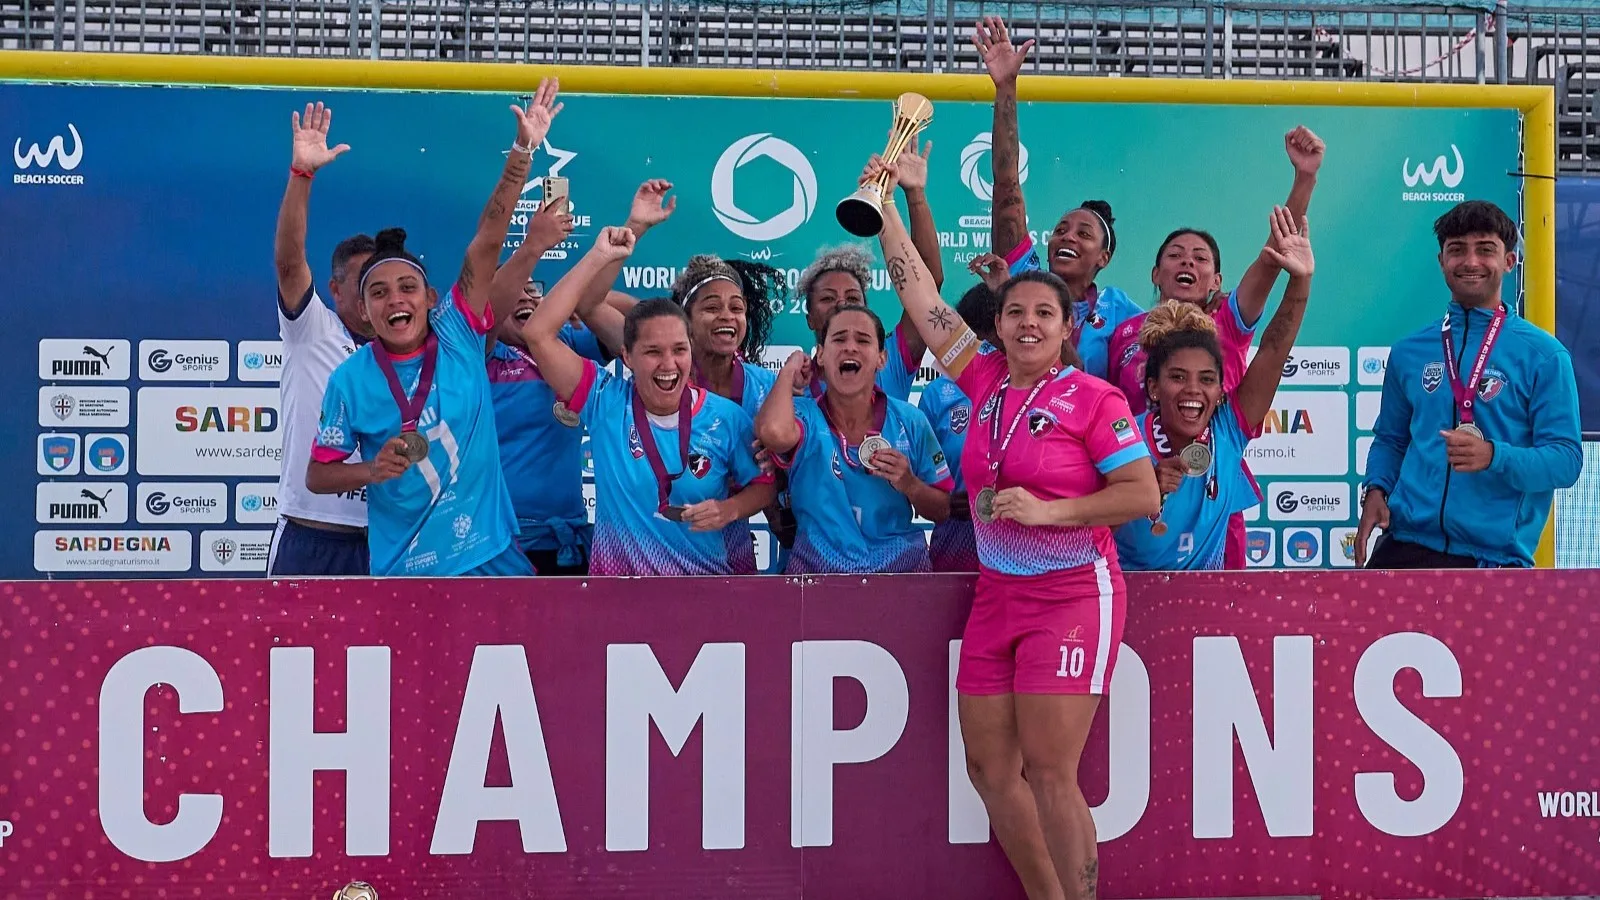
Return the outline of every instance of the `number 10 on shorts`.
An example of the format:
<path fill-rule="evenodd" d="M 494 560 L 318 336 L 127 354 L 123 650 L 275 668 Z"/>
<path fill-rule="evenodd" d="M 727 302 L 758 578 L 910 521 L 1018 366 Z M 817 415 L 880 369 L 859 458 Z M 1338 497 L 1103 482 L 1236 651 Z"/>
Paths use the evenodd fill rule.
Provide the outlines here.
<path fill-rule="evenodd" d="M 1078 678 L 1083 675 L 1086 654 L 1083 645 L 1070 646 L 1062 645 L 1060 649 L 1061 658 L 1060 666 L 1056 675 L 1063 678 L 1069 677 Z"/>

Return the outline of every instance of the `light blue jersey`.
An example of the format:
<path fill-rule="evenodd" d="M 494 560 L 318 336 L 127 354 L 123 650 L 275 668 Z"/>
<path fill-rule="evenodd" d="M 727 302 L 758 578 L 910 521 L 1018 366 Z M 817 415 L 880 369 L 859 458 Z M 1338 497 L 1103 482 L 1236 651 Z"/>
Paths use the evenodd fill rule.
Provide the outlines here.
<path fill-rule="evenodd" d="M 745 530 L 742 545 L 725 529 L 720 532 L 692 532 L 686 524 L 670 521 L 659 515 L 657 482 L 634 422 L 632 379 L 616 377 L 586 360 L 584 376 L 569 405 L 578 412 L 589 433 L 595 473 L 596 513 L 590 569 L 593 575 L 721 575 L 754 573 L 754 551 Z M 695 388 L 688 466 L 681 461 L 675 416 L 654 418 L 647 424 L 667 473 L 673 476 L 668 503 L 676 506 L 725 499 L 746 485 L 770 480 L 754 459 L 752 419 L 733 401 Z"/>
<path fill-rule="evenodd" d="M 368 538 L 373 576 L 453 576 L 475 574 L 481 566 L 495 574 L 531 574 L 531 568 L 520 554 L 521 564 L 496 558 L 514 550 L 515 518 L 502 471 L 491 392 L 485 368 L 485 336 L 492 326 L 492 314 L 474 317 L 456 287 L 428 313 L 438 345 L 435 378 L 417 427 L 429 442 L 429 455 L 396 478 L 368 486 L 369 527 Z M 312 457 L 319 462 L 340 462 L 356 452 L 370 460 L 401 430 L 401 413 L 369 343 L 334 370 L 323 398 L 321 422 Z M 415 393 L 424 355 L 420 353 L 393 363 L 407 397 Z"/>
<path fill-rule="evenodd" d="M 1120 526 L 1115 533 L 1119 559 L 1124 571 L 1222 570 L 1230 517 L 1259 503 L 1255 486 L 1241 464 L 1251 436 L 1239 418 L 1238 406 L 1231 396 L 1211 416 L 1213 460 L 1212 470 L 1216 475 L 1216 498 L 1209 497 L 1210 477 L 1185 477 L 1179 489 L 1167 497 L 1160 515 L 1168 530 L 1162 536 L 1153 535 L 1151 519 L 1140 517 Z M 1149 441 L 1149 411 L 1137 417 L 1138 432 Z M 1160 457 L 1152 456 L 1152 463 L 1158 462 Z"/>
<path fill-rule="evenodd" d="M 498 342 L 487 359 L 487 370 L 493 397 L 502 464 L 518 526 L 518 546 L 525 551 L 559 551 L 558 564 L 568 566 L 582 564 L 582 551 L 590 542 L 591 530 L 582 493 L 581 427 L 563 425 L 553 413 L 557 398 L 530 357 L 522 349 Z M 568 324 L 560 333 L 561 340 L 584 358 L 606 363 L 606 356 L 592 331 Z"/>
<path fill-rule="evenodd" d="M 960 462 L 971 420 L 971 403 L 952 379 L 942 376 L 929 384 L 922 394 L 918 406 L 929 422 L 947 461 L 956 491 L 966 490 Z M 962 502 L 960 510 L 953 504 L 951 517 L 935 525 L 930 536 L 929 552 L 933 570 L 937 572 L 976 572 L 979 564 L 973 526 L 966 504 Z"/>
<path fill-rule="evenodd" d="M 792 503 L 798 524 L 796 541 L 788 561 L 788 574 L 839 573 L 898 573 L 931 571 L 923 530 L 913 523 L 914 512 L 910 500 L 884 479 L 868 472 L 861 464 L 855 446 L 844 447 L 841 436 L 832 431 L 820 403 L 808 398 L 795 398 L 795 414 L 803 435 L 787 462 Z M 921 481 L 948 491 L 953 487 L 943 453 L 925 416 L 908 403 L 888 398 L 881 435 L 910 460 L 911 469 Z"/>
<path fill-rule="evenodd" d="M 738 360 L 743 381 L 735 381 L 735 397 L 728 398 L 739 405 L 753 421 L 776 383 L 777 373 L 770 369 L 742 360 Z M 736 559 L 736 569 L 739 574 L 755 574 L 755 539 L 749 520 L 737 520 L 724 529 L 724 534 L 731 558 Z M 746 547 L 748 547 L 748 573 L 746 569 Z"/>
<path fill-rule="evenodd" d="M 1083 363 L 1083 371 L 1106 380 L 1109 367 L 1109 344 L 1114 332 L 1125 321 L 1144 312 L 1126 293 L 1116 287 L 1094 288 L 1096 296 L 1093 305 L 1084 298 L 1073 303 L 1073 326 L 1080 324 L 1076 348 Z M 1006 257 L 1012 277 L 1028 271 L 1049 271 L 1048 267 L 1042 264 L 1036 247 L 1030 237 L 1026 239 Z"/>

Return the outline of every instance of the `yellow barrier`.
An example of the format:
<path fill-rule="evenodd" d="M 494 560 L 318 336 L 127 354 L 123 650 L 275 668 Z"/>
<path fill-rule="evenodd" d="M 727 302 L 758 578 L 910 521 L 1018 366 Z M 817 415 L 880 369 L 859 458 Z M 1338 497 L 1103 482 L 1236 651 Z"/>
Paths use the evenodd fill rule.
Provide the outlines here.
<path fill-rule="evenodd" d="M 542 76 L 559 75 L 564 91 L 575 93 L 658 95 L 669 85 L 671 94 L 734 97 L 891 98 L 911 89 L 937 100 L 990 102 L 993 88 L 985 75 L 723 69 L 638 68 L 417 61 L 327 60 L 14 51 L 0 54 L 0 80 L 44 82 L 213 85 L 218 86 L 528 93 Z M 1553 87 L 1509 86 L 1066 77 L 1038 76 L 1019 81 L 1020 101 L 1516 109 L 1522 114 L 1523 199 L 1525 316 L 1551 334 L 1555 327 L 1555 101 Z M 1538 566 L 1554 565 L 1554 516 L 1550 517 L 1535 556 Z"/>

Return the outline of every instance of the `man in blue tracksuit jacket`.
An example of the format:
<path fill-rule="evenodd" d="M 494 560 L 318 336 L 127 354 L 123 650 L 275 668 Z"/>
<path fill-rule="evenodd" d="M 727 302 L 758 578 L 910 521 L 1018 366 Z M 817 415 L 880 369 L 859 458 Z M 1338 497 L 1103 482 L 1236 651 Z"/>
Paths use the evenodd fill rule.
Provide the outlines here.
<path fill-rule="evenodd" d="M 1391 349 L 1383 386 L 1381 409 L 1368 459 L 1362 515 L 1356 543 L 1359 564 L 1372 568 L 1531 567 L 1536 546 L 1549 515 L 1555 489 L 1573 486 L 1580 474 L 1582 454 L 1577 391 L 1570 355 L 1556 338 L 1523 319 L 1501 301 L 1501 280 L 1516 264 L 1517 228 L 1506 212 L 1486 201 L 1467 201 L 1455 207 L 1435 222 L 1441 268 L 1453 298 L 1445 317 L 1400 340 Z M 1385 532 L 1367 561 L 1368 537 L 1376 526 Z"/>

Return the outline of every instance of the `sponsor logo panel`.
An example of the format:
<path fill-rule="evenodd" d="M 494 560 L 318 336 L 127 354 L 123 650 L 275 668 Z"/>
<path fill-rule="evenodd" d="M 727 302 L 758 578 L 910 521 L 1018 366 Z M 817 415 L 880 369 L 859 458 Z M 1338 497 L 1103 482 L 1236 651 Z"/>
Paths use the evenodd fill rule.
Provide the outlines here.
<path fill-rule="evenodd" d="M 39 343 L 39 379 L 47 381 L 125 381 L 130 377 L 131 363 L 131 344 L 129 340 L 106 339 L 41 339 Z"/>
<path fill-rule="evenodd" d="M 65 134 L 57 133 L 47 138 L 42 148 L 31 136 L 18 136 L 14 139 L 12 159 L 17 171 L 13 173 L 13 184 L 36 186 L 82 186 L 86 177 L 76 171 L 83 162 L 85 148 L 84 139 L 73 123 L 69 122 L 65 126 Z"/>
<path fill-rule="evenodd" d="M 1287 528 L 1283 534 L 1283 564 L 1288 567 L 1316 567 L 1322 565 L 1322 530 L 1315 528 Z"/>
<path fill-rule="evenodd" d="M 129 389 L 125 387 L 46 386 L 39 388 L 39 406 L 38 425 L 46 427 L 93 428 L 97 427 L 126 428 L 129 423 Z"/>
<path fill-rule="evenodd" d="M 136 515 L 139 522 L 154 524 L 197 524 L 226 522 L 227 516 L 227 486 L 220 483 L 173 483 L 145 482 L 138 485 L 136 497 Z"/>
<path fill-rule="evenodd" d="M 284 358 L 284 349 L 281 341 L 256 341 L 248 340 L 239 342 L 237 349 L 237 376 L 240 381 L 251 382 L 276 382 L 280 381 Z"/>
<path fill-rule="evenodd" d="M 259 530 L 207 530 L 201 532 L 199 549 L 201 570 L 212 572 L 263 572 L 267 570 L 273 531 Z"/>
<path fill-rule="evenodd" d="M 1263 424 L 1263 434 L 1249 444 L 1245 454 L 1252 472 L 1259 476 L 1343 476 L 1349 472 L 1349 396 L 1342 391 L 1278 391 Z"/>
<path fill-rule="evenodd" d="M 278 388 L 147 387 L 139 389 L 137 472 L 145 476 L 278 476 L 282 455 Z"/>
<path fill-rule="evenodd" d="M 1276 565 L 1276 531 L 1271 528 L 1248 528 L 1246 534 L 1246 558 L 1247 566 L 1253 568 L 1266 568 Z"/>
<path fill-rule="evenodd" d="M 1351 517 L 1350 488 L 1347 482 L 1276 482 L 1264 489 L 1268 502 L 1269 519 L 1283 521 L 1345 521 Z M 1287 560 L 1289 548 L 1285 535 L 1285 555 Z"/>
<path fill-rule="evenodd" d="M 277 483 L 240 483 L 235 489 L 234 519 L 241 524 L 274 524 L 278 517 Z"/>
<path fill-rule="evenodd" d="M 71 476 L 79 474 L 81 467 L 81 438 L 78 434 L 64 433 L 46 433 L 38 436 L 37 447 L 37 470 L 39 474 L 47 476 Z"/>
<path fill-rule="evenodd" d="M 1359 347 L 1357 353 L 1357 383 L 1363 386 L 1377 386 L 1383 383 L 1390 351 L 1390 347 Z"/>
<path fill-rule="evenodd" d="M 185 572 L 192 567 L 192 534 L 181 530 L 41 530 L 34 534 L 34 568 L 40 572 Z"/>
<path fill-rule="evenodd" d="M 1363 391 L 1356 394 L 1356 426 L 1359 431 L 1373 431 L 1375 423 L 1381 411 L 1382 391 Z"/>
<path fill-rule="evenodd" d="M 229 375 L 229 343 L 224 340 L 141 340 L 138 346 L 140 380 L 148 381 L 225 381 Z"/>
<path fill-rule="evenodd" d="M 101 476 L 121 476 L 129 473 L 129 453 L 130 441 L 127 434 L 87 434 L 84 439 L 83 470 L 86 475 Z"/>
<path fill-rule="evenodd" d="M 118 483 L 46 482 L 36 486 L 36 521 L 42 524 L 122 524 L 127 521 L 128 507 L 128 486 Z"/>
<path fill-rule="evenodd" d="M 1285 386 L 1344 386 L 1350 382 L 1350 351 L 1348 347 L 1338 346 L 1295 346 L 1283 366 L 1281 384 Z M 1253 360 L 1259 348 L 1252 346 L 1248 353 L 1248 359 Z"/>

